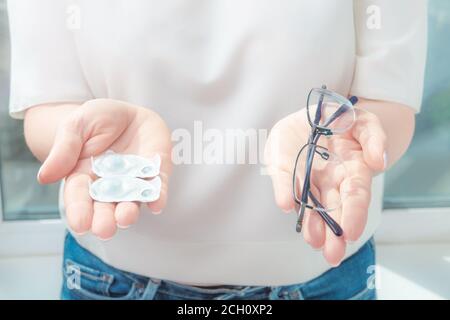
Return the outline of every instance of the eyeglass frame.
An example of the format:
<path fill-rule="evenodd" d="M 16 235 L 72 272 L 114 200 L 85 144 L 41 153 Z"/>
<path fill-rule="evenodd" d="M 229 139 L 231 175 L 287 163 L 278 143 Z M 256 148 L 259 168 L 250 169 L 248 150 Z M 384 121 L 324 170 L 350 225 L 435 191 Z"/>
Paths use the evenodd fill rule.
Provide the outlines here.
<path fill-rule="evenodd" d="M 358 101 L 357 97 L 353 96 L 348 99 L 330 90 L 324 85 L 319 89 L 314 87 L 309 93 L 307 99 L 307 113 L 308 121 L 311 127 L 311 132 L 307 143 L 301 148 L 296 157 L 293 173 L 293 196 L 295 203 L 295 207 L 298 214 L 296 226 L 296 232 L 301 233 L 305 210 L 310 209 L 318 213 L 335 235 L 339 237 L 343 235 L 343 231 L 340 225 L 330 216 L 325 208 L 313 194 L 310 189 L 311 180 L 311 174 L 314 157 L 317 152 L 317 146 L 326 151 L 329 150 L 317 144 L 320 137 L 325 136 L 329 137 L 335 134 L 343 133 L 351 128 L 351 126 L 339 132 L 333 132 L 328 126 L 346 112 L 344 106 L 352 108 Z M 322 116 L 322 105 L 325 94 L 334 98 L 340 103 L 345 102 L 330 116 L 325 124 L 319 126 L 319 122 Z M 308 147 L 306 159 L 305 177 L 303 184 L 301 199 L 297 198 L 297 176 L 296 172 L 300 156 L 306 147 Z M 321 92 L 317 106 L 314 121 L 311 121 L 309 110 L 309 102 L 311 94 L 316 91 Z M 326 153 L 319 153 L 324 160 L 330 155 Z M 308 197 L 314 204 L 315 208 L 308 204 Z M 351 125 L 356 121 L 356 114 L 354 111 L 354 120 Z"/>

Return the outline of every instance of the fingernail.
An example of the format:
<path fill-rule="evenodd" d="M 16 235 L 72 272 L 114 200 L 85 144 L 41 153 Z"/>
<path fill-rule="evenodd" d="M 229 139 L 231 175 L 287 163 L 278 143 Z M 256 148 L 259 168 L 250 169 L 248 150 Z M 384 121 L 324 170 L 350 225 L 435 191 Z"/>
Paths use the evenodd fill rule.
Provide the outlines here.
<path fill-rule="evenodd" d="M 84 235 L 88 233 L 88 231 L 82 232 L 76 232 L 72 230 L 72 233 L 75 235 L 79 237 Z"/>
<path fill-rule="evenodd" d="M 388 166 L 388 158 L 386 150 L 383 154 L 383 158 L 384 164 L 383 170 L 386 170 Z"/>
<path fill-rule="evenodd" d="M 126 229 L 130 228 L 130 225 L 124 226 L 121 225 L 117 223 L 118 224 L 116 224 L 118 228 L 122 229 Z"/>
<path fill-rule="evenodd" d="M 112 239 L 114 237 L 104 238 L 98 237 L 99 240 L 103 241 L 107 241 Z"/>
<path fill-rule="evenodd" d="M 154 215 L 158 215 L 162 213 L 162 210 L 158 210 L 160 211 L 156 211 L 152 212 Z"/>
<path fill-rule="evenodd" d="M 292 210 L 283 209 L 281 210 L 285 213 L 290 213 L 291 211 Z"/>
<path fill-rule="evenodd" d="M 315 251 L 318 252 L 322 251 L 323 247 L 324 246 L 317 248 L 311 248 Z"/>
<path fill-rule="evenodd" d="M 340 262 L 334 264 L 332 263 L 330 263 L 331 267 L 334 268 L 338 267 L 340 264 Z"/>
<path fill-rule="evenodd" d="M 37 180 L 40 181 L 40 175 L 42 170 L 42 166 L 41 166 L 38 171 L 37 174 Z"/>

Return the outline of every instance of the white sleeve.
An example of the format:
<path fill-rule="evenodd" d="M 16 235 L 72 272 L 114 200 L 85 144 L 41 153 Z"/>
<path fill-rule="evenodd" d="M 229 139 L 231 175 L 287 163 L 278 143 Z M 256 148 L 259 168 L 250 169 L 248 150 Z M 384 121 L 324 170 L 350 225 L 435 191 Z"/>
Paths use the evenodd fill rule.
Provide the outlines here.
<path fill-rule="evenodd" d="M 11 66 L 10 115 L 15 118 L 23 118 L 25 109 L 35 105 L 52 102 L 80 102 L 92 99 L 92 95 L 85 81 L 80 65 L 72 32 L 66 25 L 68 15 L 69 1 L 61 0 L 8 0 L 8 13 L 10 29 L 11 47 Z"/>
<path fill-rule="evenodd" d="M 356 40 L 356 62 L 353 81 L 350 94 L 369 99 L 382 100 L 401 103 L 413 108 L 416 112 L 420 111 L 423 90 L 427 45 L 427 0 L 354 0 L 354 9 Z"/>

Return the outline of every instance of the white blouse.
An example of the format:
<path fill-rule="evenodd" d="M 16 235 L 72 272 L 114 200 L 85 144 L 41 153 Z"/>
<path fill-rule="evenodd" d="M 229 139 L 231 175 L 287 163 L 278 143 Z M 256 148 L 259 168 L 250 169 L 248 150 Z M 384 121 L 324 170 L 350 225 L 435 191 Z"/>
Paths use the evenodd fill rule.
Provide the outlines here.
<path fill-rule="evenodd" d="M 416 110 L 420 109 L 426 53 L 426 1 L 288 0 L 283 1 L 257 0 L 230 1 L 222 0 L 69 0 L 14 0 L 8 2 L 12 47 L 12 68 L 10 110 L 13 117 L 22 118 L 25 109 L 37 104 L 61 101 L 84 101 L 95 98 L 111 98 L 149 107 L 159 113 L 172 129 L 185 129 L 194 134 L 194 127 L 201 121 L 203 131 L 210 128 L 224 132 L 228 129 L 269 129 L 280 119 L 304 106 L 308 91 L 323 84 L 345 96 L 351 94 L 370 99 L 388 100 L 405 104 Z M 80 244 L 114 267 L 146 276 L 197 284 L 278 285 L 305 282 L 330 269 L 320 252 L 313 251 L 295 231 L 296 216 L 283 214 L 275 205 L 270 178 L 261 174 L 261 163 L 205 164 L 176 164 L 171 180 L 168 206 L 161 215 L 142 213 L 137 224 L 126 230 L 122 230 L 110 241 L 100 241 L 91 235 L 75 236 Z M 372 236 L 380 220 L 383 185 L 381 176 L 375 179 L 367 226 L 361 239 L 348 247 L 346 256 L 353 254 Z"/>

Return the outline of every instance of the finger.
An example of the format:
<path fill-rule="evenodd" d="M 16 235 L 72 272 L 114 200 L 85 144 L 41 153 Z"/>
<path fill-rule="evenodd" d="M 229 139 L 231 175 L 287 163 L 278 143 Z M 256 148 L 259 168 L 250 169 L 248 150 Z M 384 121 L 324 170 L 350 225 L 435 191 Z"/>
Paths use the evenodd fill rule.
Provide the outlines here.
<path fill-rule="evenodd" d="M 88 186 L 91 179 L 88 174 L 80 173 L 75 173 L 67 177 L 64 187 L 64 201 L 66 216 L 70 229 L 77 234 L 83 234 L 89 231 L 91 227 L 93 215 L 93 202 L 89 194 Z"/>
<path fill-rule="evenodd" d="M 153 214 L 160 214 L 165 207 L 167 203 L 168 197 L 168 175 L 162 172 L 160 173 L 161 183 L 161 187 L 160 196 L 157 200 L 153 202 L 149 202 L 147 205 Z"/>
<path fill-rule="evenodd" d="M 135 202 L 121 202 L 116 205 L 115 212 L 115 217 L 116 223 L 119 228 L 127 228 L 133 224 L 137 222 L 139 214 L 139 204 Z"/>
<path fill-rule="evenodd" d="M 295 162 L 298 151 L 298 146 L 303 139 L 301 138 L 296 130 L 292 130 L 289 128 L 297 128 L 294 124 L 299 123 L 298 119 L 298 112 L 279 121 L 272 129 L 265 146 L 264 153 L 264 162 L 266 166 L 268 175 L 271 177 L 276 205 L 285 212 L 288 213 L 295 208 L 295 202 L 293 198 L 292 181 Z M 297 172 L 303 171 L 298 168 Z"/>
<path fill-rule="evenodd" d="M 275 199 L 276 205 L 282 210 L 287 213 L 294 209 L 295 203 L 293 198 L 292 183 L 292 173 L 287 172 L 283 170 L 276 168 L 268 169 L 272 182 Z"/>
<path fill-rule="evenodd" d="M 77 163 L 83 144 L 81 121 L 79 121 L 77 116 L 73 116 L 61 124 L 58 129 L 51 149 L 46 159 L 43 163 L 38 173 L 38 181 L 43 184 L 52 183 L 57 181 L 65 177 L 73 170 Z"/>
<path fill-rule="evenodd" d="M 103 240 L 107 240 L 113 237 L 116 231 L 116 221 L 114 216 L 115 206 L 117 206 L 113 203 L 105 203 L 94 201 L 94 214 L 92 223 L 92 227 L 91 229 L 93 234 L 97 236 Z"/>
<path fill-rule="evenodd" d="M 345 254 L 345 250 L 346 246 L 345 242 L 342 236 L 340 237 L 336 236 L 333 232 L 329 227 L 325 227 L 325 242 L 323 252 L 325 259 L 334 267 L 338 266 L 342 260 Z M 340 201 L 340 195 L 338 190 L 334 188 L 330 188 L 321 192 L 321 198 L 324 202 L 325 208 L 332 208 L 332 205 L 328 204 L 334 204 Z M 332 210 L 327 210 L 328 213 L 339 225 L 341 220 L 341 210 L 339 207 Z"/>
<path fill-rule="evenodd" d="M 305 241 L 315 249 L 319 249 L 323 247 L 325 240 L 325 226 L 324 222 L 320 216 L 317 212 L 308 209 L 305 214 L 304 229 L 304 237 Z M 311 191 L 318 201 L 322 202 L 320 197 L 320 193 L 318 189 L 313 185 L 311 185 Z"/>
<path fill-rule="evenodd" d="M 161 189 L 160 196 L 158 200 L 147 204 L 152 213 L 157 214 L 161 213 L 165 207 L 167 203 L 168 198 L 169 178 L 172 168 L 172 164 L 170 156 L 170 153 L 160 153 L 161 159 L 161 167 L 160 171 L 161 185 Z"/>
<path fill-rule="evenodd" d="M 383 171 L 385 168 L 386 135 L 381 123 L 377 116 L 367 111 L 359 110 L 358 109 L 357 120 L 352 130 L 352 135 L 360 144 L 363 150 L 364 160 L 373 171 Z"/>
<path fill-rule="evenodd" d="M 354 242 L 359 238 L 363 232 L 367 221 L 368 211 L 371 195 L 371 176 L 368 174 L 355 173 L 344 179 L 340 186 L 340 191 L 342 202 L 342 227 L 344 231 L 344 237 L 347 242 Z"/>

